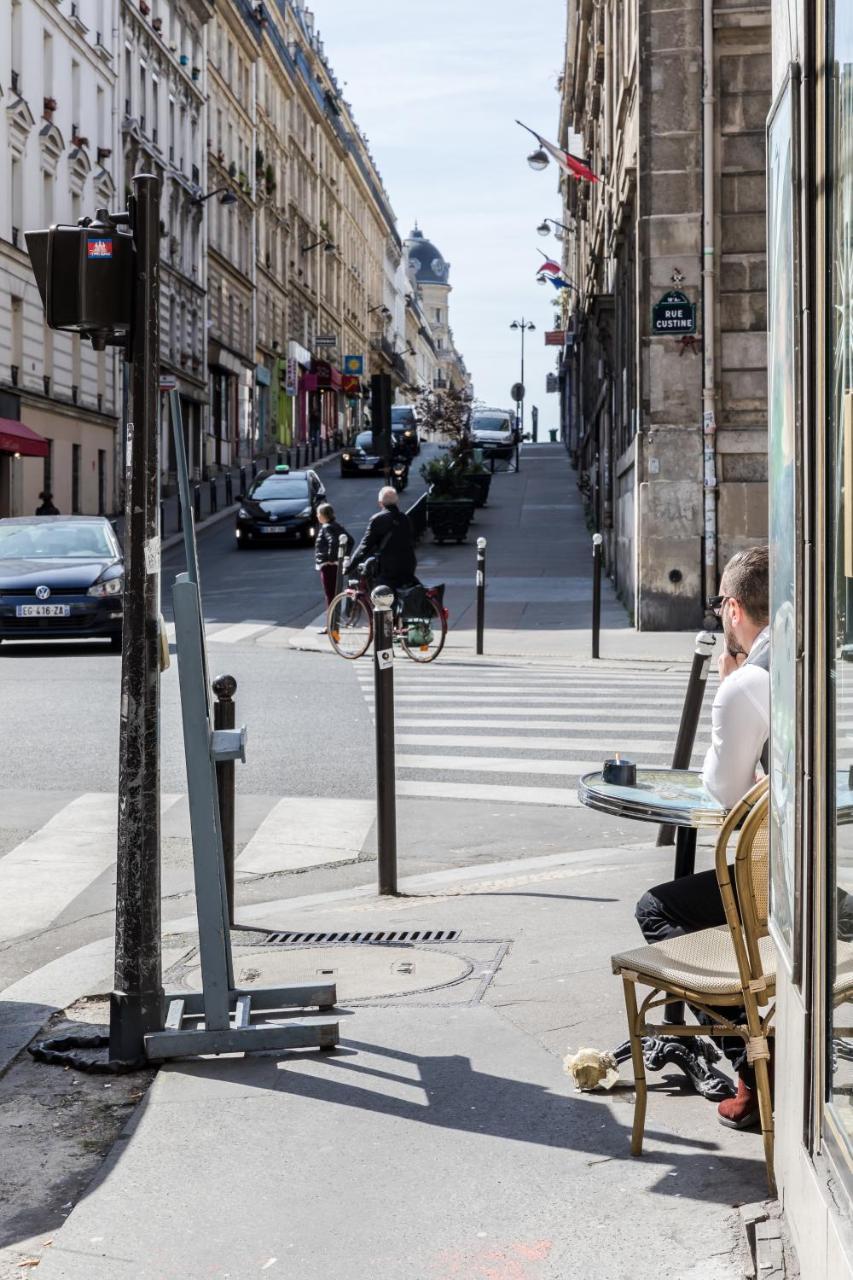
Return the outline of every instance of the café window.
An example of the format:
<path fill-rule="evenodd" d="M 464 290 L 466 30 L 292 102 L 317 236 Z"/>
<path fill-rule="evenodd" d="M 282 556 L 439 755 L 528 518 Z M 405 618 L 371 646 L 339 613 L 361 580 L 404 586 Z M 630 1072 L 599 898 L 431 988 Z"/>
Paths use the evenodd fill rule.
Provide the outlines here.
<path fill-rule="evenodd" d="M 829 818 L 825 947 L 827 1027 L 823 1048 L 825 1088 L 824 1127 L 829 1147 L 849 1187 L 853 1187 L 853 7 L 845 0 L 828 6 L 827 42 L 828 200 L 827 252 L 828 272 L 826 307 L 829 347 L 825 372 L 829 410 L 828 439 L 832 585 L 827 641 L 829 661 L 828 716 L 829 733 L 827 807 Z"/>

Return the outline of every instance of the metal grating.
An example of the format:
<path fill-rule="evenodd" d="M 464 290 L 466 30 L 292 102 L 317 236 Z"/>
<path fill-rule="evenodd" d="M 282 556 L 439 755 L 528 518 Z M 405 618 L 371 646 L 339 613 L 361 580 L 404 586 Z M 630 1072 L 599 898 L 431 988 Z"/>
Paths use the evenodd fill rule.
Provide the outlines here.
<path fill-rule="evenodd" d="M 460 935 L 460 930 L 428 930 L 315 932 L 293 932 L 289 931 L 270 933 L 258 945 L 310 944 L 314 945 L 343 944 L 373 944 L 442 943 L 456 941 Z"/>

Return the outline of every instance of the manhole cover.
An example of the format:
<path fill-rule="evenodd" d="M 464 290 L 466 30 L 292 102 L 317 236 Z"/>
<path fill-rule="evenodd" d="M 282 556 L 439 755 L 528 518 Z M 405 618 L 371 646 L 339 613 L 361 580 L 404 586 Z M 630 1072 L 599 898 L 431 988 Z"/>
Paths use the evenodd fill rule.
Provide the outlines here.
<path fill-rule="evenodd" d="M 289 947 L 281 950 L 268 948 L 235 951 L 233 960 L 236 986 L 249 989 L 253 986 L 275 987 L 294 983 L 314 983 L 324 979 L 336 983 L 338 1002 L 403 995 L 440 988 L 467 978 L 473 971 L 473 964 L 458 955 L 407 946 L 384 945 L 375 947 Z M 198 966 L 183 973 L 182 986 L 194 990 L 201 988 L 201 972 Z"/>

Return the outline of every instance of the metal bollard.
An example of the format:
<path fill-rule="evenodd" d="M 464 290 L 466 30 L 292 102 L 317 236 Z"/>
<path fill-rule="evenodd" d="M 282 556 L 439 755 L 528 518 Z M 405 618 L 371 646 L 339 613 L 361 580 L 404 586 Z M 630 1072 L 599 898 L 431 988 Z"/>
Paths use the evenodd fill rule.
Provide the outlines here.
<path fill-rule="evenodd" d="M 675 769 L 689 769 L 714 648 L 716 644 L 716 637 L 713 632 L 701 631 L 696 637 L 692 664 L 688 680 L 671 767 Z M 665 824 L 660 827 L 657 842 L 658 847 L 672 845 L 675 841 L 675 827 Z M 676 870 L 676 876 L 683 873 Z"/>
<path fill-rule="evenodd" d="M 201 489 L 199 485 L 195 485 L 193 489 L 193 509 L 194 519 L 196 524 L 200 523 L 201 519 Z"/>
<path fill-rule="evenodd" d="M 235 808 L 235 760 L 217 762 L 216 771 L 219 811 L 221 824 L 229 922 L 234 924 Z M 231 675 L 221 675 L 213 681 L 212 688 L 215 695 L 214 710 L 214 729 L 235 729 L 236 709 L 234 698 L 237 687 L 237 680 Z"/>
<path fill-rule="evenodd" d="M 374 633 L 374 680 L 376 756 L 378 870 L 378 891 L 380 895 L 395 895 L 397 891 L 397 868 L 393 665 L 393 628 L 392 609 L 394 594 L 388 587 L 378 586 L 372 593 Z"/>
<path fill-rule="evenodd" d="M 248 489 L 248 483 L 247 470 L 245 466 L 241 466 L 239 470 L 240 478 L 240 489 L 241 495 L 246 496 Z"/>
<path fill-rule="evenodd" d="M 286 451 L 285 461 L 288 468 L 291 468 L 291 450 L 289 447 Z"/>
<path fill-rule="evenodd" d="M 485 555 L 487 542 L 484 537 L 477 538 L 476 575 L 476 655 L 482 655 L 484 650 L 485 596 Z"/>
<path fill-rule="evenodd" d="M 335 588 L 335 596 L 339 595 L 343 589 L 343 567 L 347 549 L 348 539 L 346 534 L 341 534 L 339 537 L 337 559 L 336 581 Z"/>
<path fill-rule="evenodd" d="M 515 469 L 517 473 L 520 472 L 520 442 L 516 440 L 515 453 Z"/>
<path fill-rule="evenodd" d="M 600 628 L 601 594 L 602 547 L 603 539 L 601 533 L 594 533 L 593 538 L 593 578 L 592 617 L 592 659 L 600 659 Z"/>
<path fill-rule="evenodd" d="M 178 497 L 177 508 L 177 532 L 183 532 L 183 507 L 179 493 Z"/>
<path fill-rule="evenodd" d="M 233 479 L 230 471 L 225 473 L 225 504 L 227 508 L 233 505 Z"/>
<path fill-rule="evenodd" d="M 165 505 L 163 500 L 161 498 L 159 505 L 159 534 L 162 539 L 165 535 Z"/>
<path fill-rule="evenodd" d="M 251 463 L 251 468 L 252 478 L 255 479 L 258 473 L 258 468 L 256 460 L 253 459 Z"/>
<path fill-rule="evenodd" d="M 218 499 L 217 478 L 212 476 L 209 480 L 210 513 L 215 514 L 218 510 Z"/>

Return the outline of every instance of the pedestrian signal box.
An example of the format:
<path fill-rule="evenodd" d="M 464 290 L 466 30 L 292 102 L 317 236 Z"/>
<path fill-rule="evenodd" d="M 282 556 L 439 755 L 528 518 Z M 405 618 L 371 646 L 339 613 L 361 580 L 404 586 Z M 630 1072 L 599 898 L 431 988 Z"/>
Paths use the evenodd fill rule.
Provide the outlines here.
<path fill-rule="evenodd" d="M 45 311 L 46 322 L 50 328 L 78 332 L 90 338 L 97 350 L 109 343 L 121 345 L 130 330 L 132 317 L 135 249 L 131 232 L 103 222 L 80 226 L 53 225 L 49 230 L 27 232 L 25 239 Z"/>

